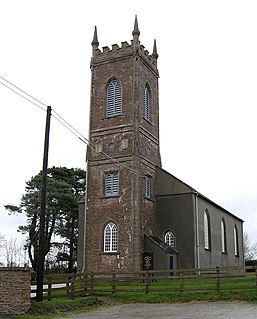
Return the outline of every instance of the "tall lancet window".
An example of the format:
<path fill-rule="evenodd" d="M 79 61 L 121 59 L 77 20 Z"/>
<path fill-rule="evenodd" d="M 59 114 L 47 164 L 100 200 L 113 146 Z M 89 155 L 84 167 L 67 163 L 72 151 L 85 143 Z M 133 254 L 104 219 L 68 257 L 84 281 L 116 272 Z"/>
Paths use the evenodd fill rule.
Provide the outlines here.
<path fill-rule="evenodd" d="M 204 212 L 204 245 L 205 249 L 211 249 L 211 245 L 210 228 L 211 230 L 210 225 L 210 218 L 208 210 L 206 209 Z"/>
<path fill-rule="evenodd" d="M 226 226 L 224 218 L 222 218 L 221 223 L 221 245 L 222 253 L 226 253 L 227 251 L 226 233 Z"/>
<path fill-rule="evenodd" d="M 106 116 L 109 117 L 120 115 L 122 112 L 122 89 L 121 84 L 117 79 L 113 78 L 110 82 L 107 88 L 106 107 Z"/>
<path fill-rule="evenodd" d="M 235 256 L 239 256 L 238 240 L 238 231 L 236 225 L 234 227 L 234 250 Z"/>
<path fill-rule="evenodd" d="M 151 120 L 151 116 L 150 101 L 150 88 L 148 84 L 146 84 L 144 88 L 144 118 L 150 121 Z"/>
<path fill-rule="evenodd" d="M 173 248 L 175 248 L 175 237 L 174 232 L 169 230 L 169 231 L 166 232 L 164 238 L 166 244 Z"/>
<path fill-rule="evenodd" d="M 105 226 L 104 231 L 104 252 L 117 252 L 117 242 L 118 237 L 117 230 L 117 225 L 115 224 L 116 223 L 110 222 Z"/>

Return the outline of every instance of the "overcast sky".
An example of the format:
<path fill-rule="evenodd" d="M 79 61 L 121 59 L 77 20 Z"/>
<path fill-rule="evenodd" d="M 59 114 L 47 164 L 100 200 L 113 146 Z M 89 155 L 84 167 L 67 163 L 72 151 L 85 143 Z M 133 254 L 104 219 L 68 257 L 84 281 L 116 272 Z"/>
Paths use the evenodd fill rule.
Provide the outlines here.
<path fill-rule="evenodd" d="M 152 53 L 153 39 L 157 39 L 160 98 L 160 136 L 162 167 L 232 213 L 245 220 L 244 227 L 252 242 L 257 241 L 257 158 L 256 139 L 257 133 L 256 116 L 257 94 L 257 1 L 216 0 L 162 1 L 110 1 L 48 0 L 40 1 L 0 0 L 0 75 L 45 104 L 49 105 L 84 136 L 88 137 L 91 45 L 94 28 L 97 24 L 100 47 L 131 40 L 135 13 L 138 17 L 141 43 Z M 1 179 L 0 202 L 1 234 L 17 237 L 16 228 L 26 220 L 21 216 L 8 216 L 4 209 L 4 204 L 18 204 L 25 188 L 25 182 L 42 169 L 42 161 L 46 113 L 0 84 Z M 86 168 L 85 160 L 86 146 L 52 117 L 49 157 L 49 165 Z M 1 78 L 2 83 L 11 86 Z"/>

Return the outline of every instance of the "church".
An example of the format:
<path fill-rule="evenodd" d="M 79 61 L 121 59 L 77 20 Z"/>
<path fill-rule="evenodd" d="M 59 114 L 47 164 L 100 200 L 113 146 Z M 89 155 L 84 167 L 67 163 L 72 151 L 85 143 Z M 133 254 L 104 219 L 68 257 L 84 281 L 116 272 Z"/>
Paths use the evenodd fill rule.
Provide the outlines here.
<path fill-rule="evenodd" d="M 155 39 L 151 55 L 140 42 L 140 34 L 137 17 L 135 17 L 131 43 L 126 42 L 99 49 L 97 30 L 95 27 L 92 44 L 90 113 L 89 134 L 89 143 L 87 151 L 87 171 L 86 194 L 79 204 L 78 271 L 120 271 L 144 269 L 146 263 L 152 269 L 200 268 L 244 265 L 243 244 L 243 221 L 161 167 L 161 160 L 159 142 L 159 99 L 158 82 L 159 74 L 157 66 L 158 54 Z"/>

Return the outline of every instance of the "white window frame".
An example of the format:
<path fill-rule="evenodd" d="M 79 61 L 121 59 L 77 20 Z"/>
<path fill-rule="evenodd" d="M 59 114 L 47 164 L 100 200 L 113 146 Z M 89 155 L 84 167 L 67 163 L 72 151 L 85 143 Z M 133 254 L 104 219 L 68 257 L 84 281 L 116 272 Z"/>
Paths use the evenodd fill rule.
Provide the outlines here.
<path fill-rule="evenodd" d="M 171 248 L 175 248 L 175 235 L 173 231 L 169 230 L 165 233 L 164 239 L 165 243 L 171 247 Z"/>
<path fill-rule="evenodd" d="M 120 81 L 115 78 L 113 78 L 108 85 L 106 93 L 106 117 L 111 117 L 116 116 L 122 114 L 122 89 Z"/>
<path fill-rule="evenodd" d="M 222 218 L 221 223 L 221 247 L 222 253 L 226 253 L 227 251 L 226 235 L 226 226 L 224 218 Z"/>
<path fill-rule="evenodd" d="M 238 239 L 238 232 L 237 227 L 235 224 L 233 232 L 234 242 L 234 250 L 235 256 L 239 256 L 239 252 Z"/>
<path fill-rule="evenodd" d="M 108 171 L 110 172 L 105 172 L 104 177 L 104 192 L 105 196 L 117 196 L 119 193 L 119 176 L 118 171 Z"/>
<path fill-rule="evenodd" d="M 211 249 L 211 245 L 210 230 L 211 229 L 210 226 L 210 218 L 208 210 L 206 209 L 204 212 L 204 245 L 205 249 L 209 250 Z"/>
<path fill-rule="evenodd" d="M 118 231 L 117 226 L 114 222 L 110 222 L 105 226 L 104 231 L 104 252 L 117 252 L 118 244 Z"/>

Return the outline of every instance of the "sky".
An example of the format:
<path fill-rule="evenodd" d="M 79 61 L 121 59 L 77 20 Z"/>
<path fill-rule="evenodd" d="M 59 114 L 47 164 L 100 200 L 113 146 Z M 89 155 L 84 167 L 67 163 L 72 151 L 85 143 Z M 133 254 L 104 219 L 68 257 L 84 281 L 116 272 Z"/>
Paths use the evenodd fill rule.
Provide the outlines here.
<path fill-rule="evenodd" d="M 8 237 L 17 237 L 17 226 L 25 223 L 25 216 L 8 216 L 4 204 L 18 205 L 25 190 L 25 183 L 42 170 L 44 135 L 46 114 L 44 105 L 49 105 L 84 136 L 88 137 L 91 72 L 90 68 L 91 46 L 95 24 L 98 29 L 99 48 L 131 40 L 135 14 L 138 18 L 141 42 L 151 54 L 155 38 L 157 42 L 159 78 L 160 138 L 162 167 L 218 204 L 244 220 L 244 229 L 248 234 L 252 243 L 257 241 L 257 150 L 256 145 L 257 127 L 256 123 L 257 87 L 257 1 L 218 0 L 214 1 L 204 0 L 157 1 L 149 0 L 114 1 L 50 0 L 0 0 L 0 83 L 0 103 L 1 107 L 0 126 L 1 135 L 0 233 Z M 49 157 L 49 166 L 57 166 L 85 168 L 86 145 L 52 117 L 51 122 Z M 4 80 L 12 83 L 38 100 L 34 105 L 7 88 L 3 84 L 19 91 Z"/>

